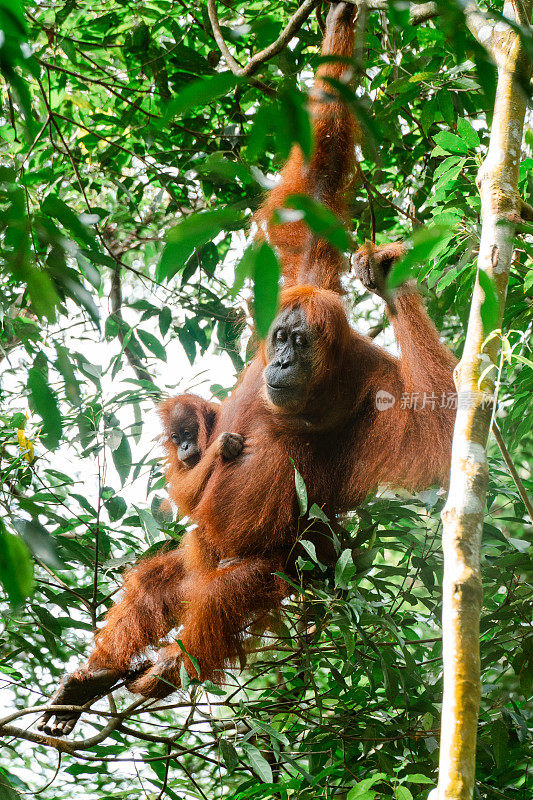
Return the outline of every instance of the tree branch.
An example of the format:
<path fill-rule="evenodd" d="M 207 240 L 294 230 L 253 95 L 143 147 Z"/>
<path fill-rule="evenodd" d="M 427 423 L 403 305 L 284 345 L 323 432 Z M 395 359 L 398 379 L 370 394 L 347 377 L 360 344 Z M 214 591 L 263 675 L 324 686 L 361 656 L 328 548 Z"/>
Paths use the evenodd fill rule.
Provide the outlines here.
<path fill-rule="evenodd" d="M 528 495 L 524 485 L 518 473 L 503 439 L 501 432 L 495 420 L 492 425 L 492 431 L 506 465 L 515 483 L 517 489 L 532 522 L 533 522 L 533 505 Z"/>
<path fill-rule="evenodd" d="M 241 66 L 232 55 L 227 46 L 223 37 L 216 7 L 216 0 L 208 0 L 208 12 L 212 27 L 215 40 L 231 71 L 238 76 L 248 76 L 257 71 L 262 64 L 281 52 L 294 36 L 321 0 L 305 0 L 289 21 L 285 28 L 274 42 L 253 56 L 245 67 Z"/>
<path fill-rule="evenodd" d="M 114 315 L 118 321 L 118 337 L 122 348 L 130 365 L 134 371 L 138 379 L 153 382 L 151 377 L 148 371 L 142 362 L 127 344 L 126 337 L 122 323 L 124 322 L 121 310 L 122 304 L 122 288 L 120 272 L 120 268 L 118 265 L 113 269 L 110 296 L 111 306 Z"/>
<path fill-rule="evenodd" d="M 476 4 L 469 3 L 466 12 L 468 24 L 491 54 L 497 64 L 498 76 L 489 150 L 476 178 L 480 196 L 482 225 L 478 259 L 478 277 L 474 288 L 463 354 L 455 370 L 458 404 L 453 440 L 450 485 L 447 501 L 442 513 L 444 564 L 443 587 L 443 658 L 444 676 L 438 785 L 435 800 L 471 800 L 474 792 L 476 742 L 481 691 L 479 642 L 482 589 L 480 573 L 480 551 L 488 477 L 486 446 L 491 424 L 493 396 L 495 391 L 494 373 L 489 367 L 497 364 L 497 337 L 489 337 L 482 313 L 486 286 L 490 284 L 497 297 L 498 311 L 493 327 L 500 327 L 503 315 L 512 256 L 514 227 L 509 215 L 518 215 L 522 206 L 518 191 L 518 179 L 526 104 L 518 75 L 530 71 L 516 28 L 516 4 L 507 0 L 502 14 L 514 25 L 490 22 L 480 13 Z M 533 0 L 527 0 L 527 12 L 530 17 Z"/>

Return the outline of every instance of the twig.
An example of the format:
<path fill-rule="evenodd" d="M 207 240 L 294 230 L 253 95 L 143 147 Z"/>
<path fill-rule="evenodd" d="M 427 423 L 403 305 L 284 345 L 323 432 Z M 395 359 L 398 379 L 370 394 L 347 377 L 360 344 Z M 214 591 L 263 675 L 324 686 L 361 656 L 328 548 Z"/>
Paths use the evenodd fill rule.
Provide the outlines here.
<path fill-rule="evenodd" d="M 37 134 L 34 139 L 22 162 L 21 167 L 22 168 L 30 156 L 46 129 L 49 123 L 50 119 L 49 114 L 46 120 Z"/>
<path fill-rule="evenodd" d="M 422 224 L 421 220 L 402 209 L 391 201 L 388 197 L 377 190 L 375 186 L 372 186 L 366 177 L 359 163 L 356 160 L 356 171 L 368 192 L 370 192 L 390 206 L 395 209 L 398 213 L 407 218 L 412 222 L 418 225 Z"/>
<path fill-rule="evenodd" d="M 522 481 L 515 467 L 510 454 L 506 446 L 499 428 L 495 420 L 492 425 L 492 431 L 506 465 L 514 481 L 520 496 L 529 515 L 533 523 L 533 505 L 529 497 Z"/>
<path fill-rule="evenodd" d="M 172 749 L 171 745 L 169 742 L 167 745 L 167 755 L 165 763 L 165 770 L 162 787 L 156 799 L 157 800 L 162 800 L 167 788 L 168 782 L 169 771 Z"/>
<path fill-rule="evenodd" d="M 70 741 L 59 738 L 22 729 L 8 724 L 13 720 L 25 715 L 38 711 L 55 710 L 83 711 L 85 713 L 100 713 L 81 706 L 61 705 L 37 706 L 20 710 L 0 721 L 0 736 L 12 736 L 36 743 L 51 746 L 59 751 L 74 754 L 81 750 L 89 750 L 103 741 L 120 726 L 123 720 L 136 708 L 144 702 L 144 697 L 133 702 L 122 712 L 112 717 L 99 733 L 83 740 Z"/>

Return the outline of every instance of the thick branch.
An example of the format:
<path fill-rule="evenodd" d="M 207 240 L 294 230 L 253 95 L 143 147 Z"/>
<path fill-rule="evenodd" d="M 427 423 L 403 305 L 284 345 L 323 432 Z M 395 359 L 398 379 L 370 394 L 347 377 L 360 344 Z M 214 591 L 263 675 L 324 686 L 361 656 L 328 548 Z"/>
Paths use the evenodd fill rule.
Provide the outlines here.
<path fill-rule="evenodd" d="M 482 597 L 480 570 L 480 549 L 488 475 L 486 447 L 491 421 L 495 370 L 489 368 L 497 360 L 497 337 L 487 338 L 481 311 L 485 296 L 478 279 L 474 290 L 463 356 L 455 371 L 458 394 L 458 408 L 453 441 L 450 487 L 447 502 L 442 514 L 444 562 L 443 593 L 443 648 L 444 682 L 439 770 L 438 800 L 471 800 L 474 791 L 475 757 L 480 691 L 479 619 Z M 489 46 L 498 68 L 498 78 L 489 150 L 478 175 L 482 212 L 482 227 L 477 271 L 491 281 L 498 298 L 499 325 L 503 316 L 512 254 L 513 216 L 518 216 L 522 206 L 518 193 L 518 175 L 525 111 L 525 99 L 516 75 L 526 70 L 519 36 L 511 27 L 500 24 L 494 25 L 481 16 L 476 5 L 471 3 L 467 9 L 468 22 L 485 46 Z M 503 14 L 508 20 L 516 22 L 515 4 L 506 1 Z M 533 0 L 528 0 L 528 13 L 530 17 Z"/>

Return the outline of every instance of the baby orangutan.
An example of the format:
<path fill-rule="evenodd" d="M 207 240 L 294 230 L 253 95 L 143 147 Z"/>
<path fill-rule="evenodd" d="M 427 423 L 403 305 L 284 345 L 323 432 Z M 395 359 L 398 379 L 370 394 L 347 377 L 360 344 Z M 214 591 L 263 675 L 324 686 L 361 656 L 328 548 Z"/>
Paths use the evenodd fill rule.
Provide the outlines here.
<path fill-rule="evenodd" d="M 219 406 L 194 395 L 186 394 L 169 398 L 160 404 L 159 413 L 163 423 L 169 494 L 182 514 L 189 514 L 198 503 L 207 481 L 218 458 L 226 462 L 236 459 L 243 450 L 244 438 L 234 433 L 224 432 L 211 441 Z M 163 553 L 137 565 L 125 575 L 123 598 L 114 606 L 107 619 L 113 619 L 113 624 L 129 654 L 129 661 L 148 646 L 157 644 L 160 637 L 168 628 L 168 621 L 138 600 L 138 587 L 157 581 L 163 592 L 167 582 L 178 580 L 183 570 L 183 560 L 194 561 L 194 547 L 185 545 L 182 549 Z M 49 702 L 53 705 L 82 705 L 106 694 L 120 682 L 130 683 L 140 678 L 154 665 L 144 658 L 125 672 L 117 665 L 103 666 L 110 663 L 105 654 L 114 647 L 104 628 L 97 637 L 97 646 L 87 664 L 64 678 Z M 38 729 L 52 735 L 69 735 L 81 714 L 76 711 L 65 711 L 56 717 L 54 711 L 44 713 L 39 722 Z"/>
<path fill-rule="evenodd" d="M 239 456 L 243 448 L 243 438 L 235 433 L 223 432 L 213 442 L 211 439 L 220 406 L 195 395 L 184 394 L 169 398 L 160 405 L 159 412 L 166 436 L 163 443 L 166 450 L 168 490 L 171 498 L 182 513 L 189 515 L 198 503 L 212 470 L 215 459 L 220 456 L 224 461 L 232 461 Z"/>

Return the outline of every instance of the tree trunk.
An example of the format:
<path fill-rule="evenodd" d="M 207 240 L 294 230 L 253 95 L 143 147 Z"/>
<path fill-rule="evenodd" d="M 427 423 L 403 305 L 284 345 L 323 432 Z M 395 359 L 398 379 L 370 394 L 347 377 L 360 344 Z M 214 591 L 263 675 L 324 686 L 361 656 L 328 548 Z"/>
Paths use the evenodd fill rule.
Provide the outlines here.
<path fill-rule="evenodd" d="M 476 738 L 481 687 L 480 676 L 479 621 L 482 598 L 480 570 L 480 547 L 488 474 L 486 448 L 490 425 L 498 349 L 497 336 L 484 345 L 489 330 L 484 332 L 481 311 L 484 295 L 478 278 L 474 290 L 463 356 L 456 369 L 455 378 L 458 395 L 458 408 L 454 434 L 449 495 L 442 514 L 444 563 L 443 592 L 443 649 L 444 683 L 439 771 L 438 800 L 471 800 L 474 788 Z M 482 227 L 477 269 L 490 277 L 497 295 L 500 326 L 504 310 L 513 245 L 513 220 L 520 216 L 522 206 L 518 193 L 518 176 L 525 110 L 525 97 L 516 78 L 527 70 L 517 33 L 500 22 L 496 24 L 479 15 L 478 9 L 471 5 L 467 11 L 469 25 L 483 44 L 489 46 L 498 68 L 498 79 L 489 149 L 477 180 L 482 206 Z M 532 0 L 521 4 L 505 2 L 504 17 L 523 24 L 530 20 Z M 516 9 L 527 6 L 527 19 L 517 19 Z"/>

